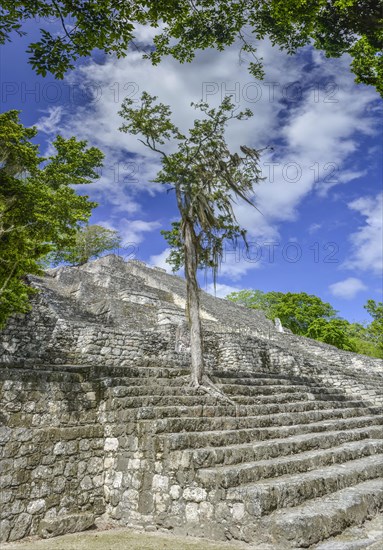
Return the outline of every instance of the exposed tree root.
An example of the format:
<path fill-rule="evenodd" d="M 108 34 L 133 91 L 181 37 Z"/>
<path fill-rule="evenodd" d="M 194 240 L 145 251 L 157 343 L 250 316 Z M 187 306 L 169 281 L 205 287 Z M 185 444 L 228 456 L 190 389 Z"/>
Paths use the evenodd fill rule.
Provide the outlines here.
<path fill-rule="evenodd" d="M 237 409 L 238 405 L 235 401 L 231 399 L 214 384 L 207 375 L 203 375 L 202 384 L 199 383 L 194 380 L 191 381 L 189 385 L 193 388 L 198 389 L 208 394 L 217 399 L 220 399 L 231 405 L 235 407 L 236 412 L 236 416 L 238 416 L 238 411 Z"/>

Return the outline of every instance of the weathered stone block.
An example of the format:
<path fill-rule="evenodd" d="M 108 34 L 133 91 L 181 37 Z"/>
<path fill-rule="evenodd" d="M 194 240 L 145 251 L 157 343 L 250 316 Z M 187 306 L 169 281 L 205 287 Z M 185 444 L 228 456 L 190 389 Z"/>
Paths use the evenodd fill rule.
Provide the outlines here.
<path fill-rule="evenodd" d="M 198 504 L 193 502 L 194 503 L 190 502 L 185 506 L 185 513 L 186 521 L 192 523 L 197 523 L 199 520 L 199 509 Z"/>
<path fill-rule="evenodd" d="M 119 442 L 117 438 L 113 437 L 107 437 L 105 440 L 104 447 L 105 451 L 115 451 L 117 450 L 119 446 Z"/>
<path fill-rule="evenodd" d="M 190 501 L 198 503 L 203 501 L 206 500 L 207 496 L 207 492 L 205 489 L 198 487 L 194 488 L 186 488 L 183 492 L 183 497 L 186 501 Z"/>
<path fill-rule="evenodd" d="M 8 539 L 11 529 L 11 523 L 8 519 L 4 519 L 0 521 L 0 542 L 6 542 Z"/>
<path fill-rule="evenodd" d="M 94 525 L 94 515 L 91 513 L 81 513 L 77 514 L 72 514 L 62 517 L 41 520 L 39 531 L 40 535 L 44 538 L 49 538 L 68 533 L 73 533 L 83 531 L 88 529 Z"/>
<path fill-rule="evenodd" d="M 27 513 L 20 513 L 13 522 L 13 526 L 10 532 L 8 539 L 9 541 L 13 541 L 18 540 L 26 536 L 31 525 L 32 521 L 32 516 Z"/>
<path fill-rule="evenodd" d="M 27 512 L 32 515 L 40 513 L 46 508 L 46 504 L 44 499 L 39 499 L 30 502 L 27 507 Z"/>

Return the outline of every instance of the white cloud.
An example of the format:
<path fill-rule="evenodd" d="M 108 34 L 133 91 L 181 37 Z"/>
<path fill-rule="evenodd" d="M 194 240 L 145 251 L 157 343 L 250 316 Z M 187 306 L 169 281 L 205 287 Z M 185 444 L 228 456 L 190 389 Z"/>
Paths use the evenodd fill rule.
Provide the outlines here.
<path fill-rule="evenodd" d="M 255 243 L 250 245 L 249 253 L 247 255 L 243 246 L 239 244 L 235 249 L 228 245 L 224 251 L 223 258 L 218 270 L 217 278 L 228 277 L 234 280 L 238 280 L 249 271 L 263 266 L 262 259 L 264 259 L 266 253 L 262 246 Z M 170 252 L 170 248 L 165 248 L 160 254 L 150 256 L 148 264 L 163 268 L 168 272 L 172 272 L 171 268 L 166 261 Z M 211 270 L 208 270 L 206 273 L 209 279 L 211 276 Z M 183 269 L 181 269 L 179 274 L 183 275 Z M 203 270 L 198 272 L 203 276 Z M 209 288 L 214 286 L 209 283 Z M 228 286 L 221 284 L 221 287 Z M 233 287 L 234 291 L 238 289 Z"/>
<path fill-rule="evenodd" d="M 142 242 L 144 239 L 144 234 L 158 229 L 161 227 L 161 223 L 156 221 L 130 220 L 124 218 L 120 221 L 119 225 L 119 229 L 123 238 L 123 243 L 133 243 L 137 244 Z"/>
<path fill-rule="evenodd" d="M 352 277 L 346 279 L 330 285 L 329 288 L 330 291 L 334 296 L 345 299 L 353 299 L 356 295 L 358 293 L 367 289 L 366 285 L 359 279 Z"/>
<path fill-rule="evenodd" d="M 309 234 L 313 234 L 314 233 L 320 229 L 321 229 L 322 225 L 322 224 L 317 223 L 313 223 L 309 226 L 308 230 Z"/>
<path fill-rule="evenodd" d="M 40 118 L 36 124 L 37 129 L 41 132 L 50 135 L 59 133 L 59 125 L 64 115 L 64 111 L 63 107 L 59 106 L 53 106 L 48 108 L 48 114 Z"/>
<path fill-rule="evenodd" d="M 365 217 L 365 224 L 359 227 L 358 230 L 350 235 L 352 250 L 351 256 L 344 266 L 350 269 L 359 269 L 365 271 L 369 270 L 380 275 L 383 271 L 383 192 L 374 197 L 361 197 L 349 203 L 347 207 Z"/>
<path fill-rule="evenodd" d="M 206 288 L 203 288 L 206 292 L 220 298 L 224 298 L 229 294 L 233 292 L 236 292 L 240 290 L 240 288 L 234 286 L 223 284 L 217 283 L 215 289 L 213 283 L 209 283 Z"/>
<path fill-rule="evenodd" d="M 169 263 L 165 262 L 169 256 L 170 252 L 170 248 L 166 248 L 164 251 L 159 254 L 150 256 L 148 264 L 151 265 L 155 267 L 159 267 L 166 270 L 169 273 L 173 273 L 172 269 Z"/>
<path fill-rule="evenodd" d="M 141 243 L 144 239 L 146 233 L 156 230 L 162 225 L 156 221 L 146 221 L 137 219 L 135 220 L 130 220 L 126 218 L 122 218 L 121 220 L 115 221 L 108 221 L 108 220 L 97 222 L 101 225 L 113 230 L 117 230 L 120 234 L 122 238 L 122 245 L 123 247 L 136 245 Z"/>
<path fill-rule="evenodd" d="M 160 192 L 160 186 L 149 182 L 155 177 L 160 165 L 158 156 L 143 146 L 135 136 L 118 132 L 123 120 L 117 115 L 125 95 L 138 101 L 143 89 L 159 97 L 159 101 L 171 105 L 174 120 L 181 130 L 188 130 L 198 113 L 189 106 L 190 102 L 205 99 L 215 107 L 230 92 L 236 105 L 254 110 L 254 117 L 248 121 L 235 121 L 228 126 L 227 137 L 229 145 L 236 150 L 242 143 L 258 148 L 277 143 L 274 152 L 264 153 L 261 163 L 263 174 L 268 179 L 256 186 L 255 202 L 262 214 L 241 201 L 235 208 L 239 223 L 247 229 L 250 241 L 262 242 L 278 238 L 278 223 L 298 218 L 301 202 L 311 193 L 326 194 L 330 188 L 348 182 L 364 173 L 358 167 L 349 164 L 350 155 L 357 150 L 360 136 L 373 134 L 377 119 L 376 113 L 371 110 L 376 94 L 372 88 L 357 87 L 357 95 L 349 67 L 349 59 L 324 60 L 313 51 L 315 70 L 309 73 L 303 69 L 308 57 L 290 56 L 262 40 L 258 53 L 264 59 L 266 74 L 265 82 L 256 82 L 249 75 L 245 66 L 239 63 L 237 45 L 220 53 L 210 49 L 198 53 L 193 63 L 181 64 L 171 58 L 165 58 L 156 68 L 142 58 L 142 53 L 130 51 L 124 59 L 109 58 L 104 64 L 90 63 L 74 71 L 67 82 L 95 92 L 95 99 L 89 105 L 73 106 L 70 118 L 66 117 L 60 129 L 64 136 L 75 135 L 99 147 L 106 153 L 105 167 L 99 181 L 86 188 L 93 200 L 112 206 L 112 214 L 118 212 L 137 217 L 143 211 L 142 204 L 146 200 L 145 209 L 151 208 L 147 193 L 153 196 Z M 224 262 L 220 274 L 237 279 L 261 263 Z M 143 28 L 140 32 L 140 40 L 144 41 L 152 36 L 152 30 Z M 333 88 L 326 88 L 326 82 L 333 82 Z M 49 128 L 49 124 L 42 119 L 39 123 Z M 51 113 L 52 128 L 55 120 Z"/>

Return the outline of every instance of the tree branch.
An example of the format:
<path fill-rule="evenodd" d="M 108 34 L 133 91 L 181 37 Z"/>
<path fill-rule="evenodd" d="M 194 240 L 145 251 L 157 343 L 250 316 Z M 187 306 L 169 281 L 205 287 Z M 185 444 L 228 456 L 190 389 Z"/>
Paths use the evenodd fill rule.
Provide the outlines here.
<path fill-rule="evenodd" d="M 71 36 L 71 33 L 74 31 L 68 32 L 68 31 L 66 27 L 64 18 L 62 14 L 59 6 L 55 0 L 52 0 L 52 3 L 56 9 L 61 22 L 61 24 L 65 34 L 71 43 L 76 46 Z M 75 30 L 76 29 L 78 25 L 76 25 L 73 30 Z"/>

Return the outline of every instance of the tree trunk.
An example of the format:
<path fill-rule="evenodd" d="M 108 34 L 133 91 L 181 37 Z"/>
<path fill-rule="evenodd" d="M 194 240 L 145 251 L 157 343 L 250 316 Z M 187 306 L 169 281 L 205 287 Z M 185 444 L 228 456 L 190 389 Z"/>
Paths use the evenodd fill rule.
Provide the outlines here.
<path fill-rule="evenodd" d="M 201 385 L 204 373 L 202 328 L 200 316 L 200 305 L 199 288 L 197 280 L 197 270 L 198 266 L 196 237 L 193 225 L 188 219 L 184 226 L 185 267 L 185 272 L 187 291 L 187 315 L 189 324 L 190 332 L 191 360 L 191 385 L 197 387 Z"/>

